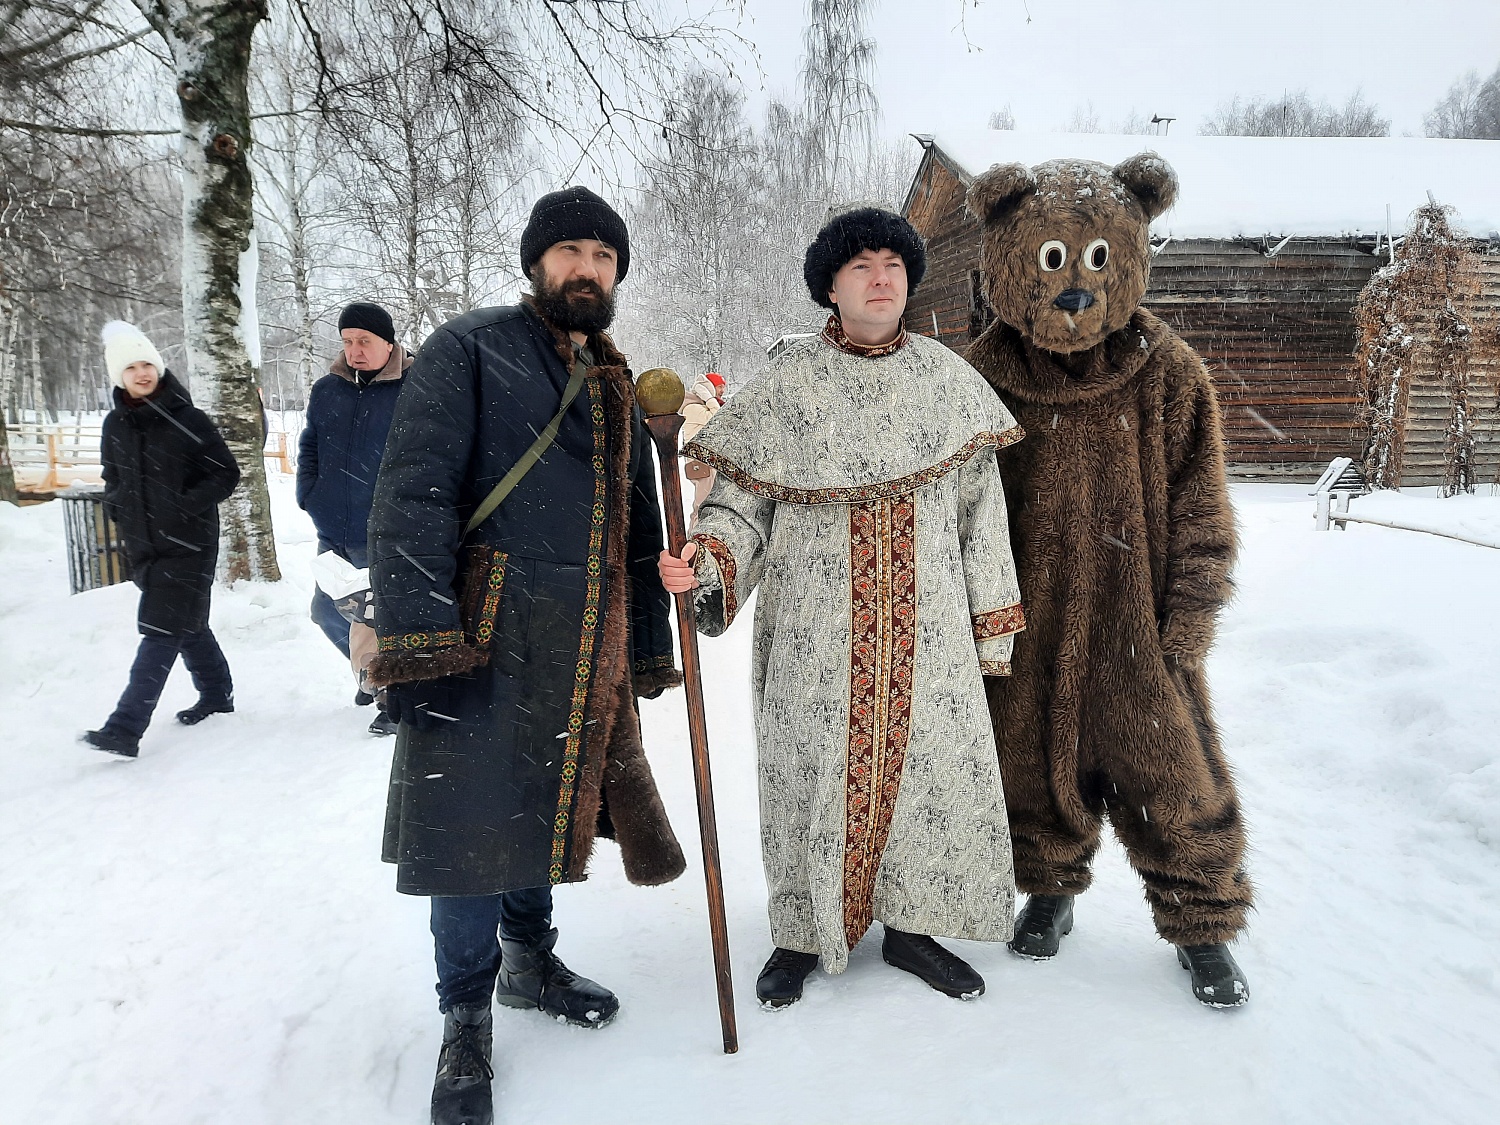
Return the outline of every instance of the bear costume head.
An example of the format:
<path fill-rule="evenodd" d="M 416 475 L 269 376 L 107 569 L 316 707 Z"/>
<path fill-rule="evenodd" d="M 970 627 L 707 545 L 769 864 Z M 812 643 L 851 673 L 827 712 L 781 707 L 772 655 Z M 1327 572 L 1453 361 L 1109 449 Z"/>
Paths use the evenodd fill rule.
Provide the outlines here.
<path fill-rule="evenodd" d="M 1086 160 L 1054 160 L 1029 168 L 1019 163 L 996 165 L 976 179 L 967 193 L 967 206 L 983 227 L 982 264 L 988 299 L 998 318 L 1044 351 L 1066 354 L 1088 350 L 1127 324 L 1146 293 L 1150 262 L 1149 223 L 1175 202 L 1179 181 L 1170 166 L 1156 154 L 1145 151 L 1113 167 Z"/>

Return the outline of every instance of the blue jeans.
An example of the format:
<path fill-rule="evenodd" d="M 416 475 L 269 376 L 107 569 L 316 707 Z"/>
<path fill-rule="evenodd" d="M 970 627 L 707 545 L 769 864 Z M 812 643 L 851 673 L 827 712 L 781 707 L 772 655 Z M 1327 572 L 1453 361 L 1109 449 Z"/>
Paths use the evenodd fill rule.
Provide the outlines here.
<path fill-rule="evenodd" d="M 349 622 L 339 613 L 330 597 L 319 588 L 315 586 L 310 608 L 310 617 L 347 660 L 350 656 L 349 643 Z M 363 550 L 341 550 L 327 541 L 320 538 L 318 545 L 318 554 L 331 550 L 357 567 L 365 567 L 367 555 Z"/>
<path fill-rule="evenodd" d="M 349 636 L 350 624 L 339 613 L 330 597 L 319 588 L 315 588 L 311 604 L 311 617 L 327 637 L 339 650 L 347 660 L 349 656 Z"/>
<path fill-rule="evenodd" d="M 548 886 L 484 896 L 431 897 L 431 930 L 434 937 L 440 1011 L 446 1013 L 455 1005 L 486 1003 L 495 985 L 501 961 L 500 934 L 509 940 L 534 941 L 551 931 L 552 887 Z"/>
<path fill-rule="evenodd" d="M 142 637 L 126 688 L 105 725 L 105 730 L 123 733 L 138 739 L 147 729 L 171 670 L 180 654 L 201 697 L 216 700 L 232 698 L 233 688 L 229 665 L 212 632 L 206 629 L 198 633 Z"/>

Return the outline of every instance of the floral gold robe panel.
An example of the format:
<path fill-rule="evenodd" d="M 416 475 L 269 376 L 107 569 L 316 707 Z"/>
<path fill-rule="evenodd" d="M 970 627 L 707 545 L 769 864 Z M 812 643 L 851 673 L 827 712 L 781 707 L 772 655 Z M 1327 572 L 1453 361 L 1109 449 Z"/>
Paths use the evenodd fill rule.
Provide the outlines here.
<path fill-rule="evenodd" d="M 715 424 L 738 413 L 755 418 L 753 393 L 775 396 L 780 416 L 805 433 L 816 403 L 799 415 L 797 365 L 784 357 L 717 415 L 692 448 L 722 472 L 699 515 L 699 629 L 712 636 L 725 630 L 753 591 L 756 599 L 752 675 L 763 847 L 774 944 L 820 955 L 828 972 L 843 971 L 851 948 L 876 920 L 913 933 L 996 941 L 1010 937 L 1014 895 L 1007 817 L 981 675 L 1007 672 L 1013 634 L 1024 627 L 994 450 L 1020 436 L 1013 422 L 971 369 L 949 353 L 920 353 L 952 384 L 968 422 L 923 445 L 897 411 L 884 412 L 892 455 L 882 463 L 867 443 L 861 451 L 863 473 L 845 479 L 810 473 L 800 494 L 797 468 L 778 457 L 774 475 L 752 455 L 732 462 L 720 448 L 734 446 L 734 434 Z M 812 340 L 787 354 L 838 368 L 833 385 L 885 387 L 884 402 L 923 402 L 902 392 L 901 380 L 933 375 L 905 350 L 879 360 L 848 356 Z"/>

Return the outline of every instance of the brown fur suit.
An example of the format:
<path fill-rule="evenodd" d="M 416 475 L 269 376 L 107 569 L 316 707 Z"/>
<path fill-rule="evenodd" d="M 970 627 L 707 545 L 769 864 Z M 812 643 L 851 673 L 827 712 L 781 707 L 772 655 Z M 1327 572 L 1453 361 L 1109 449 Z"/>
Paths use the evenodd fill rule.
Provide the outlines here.
<path fill-rule="evenodd" d="M 1028 631 L 1017 637 L 1012 677 L 986 679 L 1014 841 L 1017 884 L 1028 893 L 1077 894 L 1086 889 L 1105 814 L 1141 875 L 1160 936 L 1180 946 L 1228 942 L 1243 927 L 1252 889 L 1241 867 L 1244 836 L 1234 785 L 1213 722 L 1202 662 L 1213 640 L 1217 610 L 1228 597 L 1236 536 L 1225 480 L 1220 419 L 1210 379 L 1197 354 L 1157 318 L 1139 308 L 1149 271 L 1148 222 L 1172 203 L 1178 186 L 1172 169 L 1150 153 L 1114 167 L 1080 161 L 996 166 L 972 184 L 967 201 L 984 226 L 983 261 L 989 298 L 999 317 L 967 353 L 1021 423 L 1029 439 L 1000 453 Z"/>

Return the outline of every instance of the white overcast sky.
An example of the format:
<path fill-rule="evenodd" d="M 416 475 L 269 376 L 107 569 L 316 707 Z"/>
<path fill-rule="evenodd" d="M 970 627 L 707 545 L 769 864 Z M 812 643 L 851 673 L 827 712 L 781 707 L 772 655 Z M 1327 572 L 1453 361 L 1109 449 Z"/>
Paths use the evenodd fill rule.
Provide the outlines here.
<path fill-rule="evenodd" d="M 1135 111 L 1179 118 L 1172 130 L 1195 131 L 1202 119 L 1233 94 L 1273 96 L 1304 88 L 1314 97 L 1341 102 L 1357 87 L 1391 120 L 1393 134 L 1421 134 L 1423 114 L 1470 68 L 1488 76 L 1500 63 L 1500 0 L 978 0 L 875 0 L 870 30 L 878 45 L 876 88 L 883 114 L 882 132 L 889 137 L 961 127 L 984 127 L 991 112 L 1009 103 L 1021 129 L 1058 129 L 1088 101 L 1106 125 Z M 756 116 L 767 95 L 796 96 L 805 0 L 748 0 L 740 32 L 757 44 L 765 86 L 751 95 Z"/>

